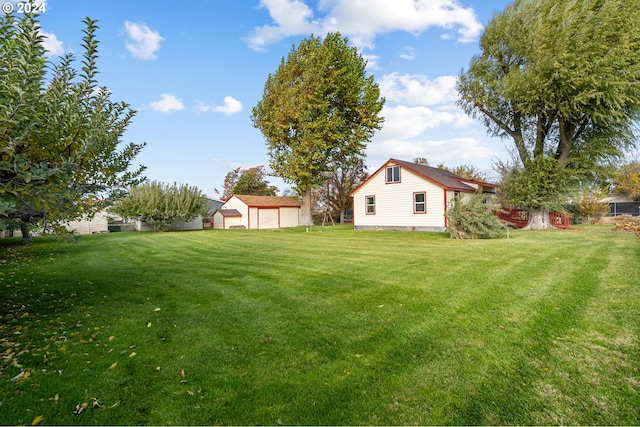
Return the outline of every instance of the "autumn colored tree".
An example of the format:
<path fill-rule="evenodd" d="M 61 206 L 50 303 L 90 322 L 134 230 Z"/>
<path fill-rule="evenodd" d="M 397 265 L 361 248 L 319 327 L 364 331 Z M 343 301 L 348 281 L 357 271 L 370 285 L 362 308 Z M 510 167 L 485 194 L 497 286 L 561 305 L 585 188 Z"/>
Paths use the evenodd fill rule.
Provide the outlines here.
<path fill-rule="evenodd" d="M 447 170 L 461 177 L 465 178 L 469 180 L 483 182 L 488 182 L 489 179 L 486 173 L 481 170 L 477 167 L 473 165 L 469 164 L 463 164 L 452 168 L 448 167 L 443 164 L 439 164 L 438 168 L 442 169 Z"/>
<path fill-rule="evenodd" d="M 351 165 L 336 169 L 326 174 L 327 179 L 323 185 L 318 188 L 318 200 L 325 210 L 331 213 L 337 211 L 340 213 L 340 222 L 345 223 L 345 211 L 349 210 L 353 208 L 353 201 L 350 195 L 354 189 L 366 180 L 368 176 L 368 171 L 363 159 L 356 159 Z"/>
<path fill-rule="evenodd" d="M 612 179 L 614 188 L 613 191 L 618 194 L 631 198 L 636 201 L 640 200 L 640 161 L 635 160 L 619 167 L 619 169 L 613 173 Z"/>
<path fill-rule="evenodd" d="M 607 196 L 600 188 L 584 188 L 578 194 L 574 202 L 574 206 L 579 215 L 581 215 L 583 221 L 588 224 L 595 220 L 597 220 L 603 216 L 607 215 L 610 211 L 609 203 L 601 201 Z"/>
<path fill-rule="evenodd" d="M 229 172 L 225 177 L 223 188 L 223 194 L 222 199 L 227 200 L 235 194 L 248 195 L 275 196 L 278 192 L 278 188 L 270 184 L 266 179 L 264 171 L 264 165 L 245 169 L 238 167 Z"/>
<path fill-rule="evenodd" d="M 364 148 L 384 120 L 379 115 L 384 103 L 378 85 L 365 70 L 366 62 L 355 48 L 349 46 L 347 38 L 341 37 L 339 33 L 330 33 L 323 39 L 312 36 L 301 41 L 299 45 L 293 48 L 274 73 L 268 76 L 262 98 L 252 110 L 252 120 L 255 127 L 261 130 L 267 142 L 271 166 L 276 176 L 293 185 L 302 198 L 301 225 L 313 225 L 311 214 L 312 191 L 322 185 L 326 178 L 325 174 L 349 166 L 350 162 L 364 155 Z"/>
<path fill-rule="evenodd" d="M 550 208 L 563 202 L 570 186 L 601 165 L 614 161 L 635 144 L 634 127 L 640 117 L 640 0 L 539 0 L 516 0 L 490 21 L 480 40 L 481 53 L 472 59 L 468 69 L 461 74 L 458 82 L 459 104 L 468 114 L 481 119 L 491 135 L 510 138 L 518 161 L 507 180 L 509 188 L 503 188 L 506 199 L 512 206 L 530 209 L 529 228 L 549 228 L 548 213 Z"/>

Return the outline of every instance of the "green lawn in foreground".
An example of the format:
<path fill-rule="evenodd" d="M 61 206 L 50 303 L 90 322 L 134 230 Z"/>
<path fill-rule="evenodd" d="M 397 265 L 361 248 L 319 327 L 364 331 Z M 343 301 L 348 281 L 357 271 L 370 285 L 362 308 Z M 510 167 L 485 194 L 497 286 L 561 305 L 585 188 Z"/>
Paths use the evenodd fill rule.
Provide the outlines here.
<path fill-rule="evenodd" d="M 0 246 L 0 424 L 231 424 L 254 425 L 525 424 L 640 425 L 640 238 L 601 229 L 539 232 L 512 232 L 509 240 L 452 241 L 446 234 L 356 231 L 339 227 L 315 227 L 310 233 L 303 229 L 263 231 L 221 230 L 173 233 L 116 233 L 81 237 L 78 246 L 41 239 L 28 247 Z"/>

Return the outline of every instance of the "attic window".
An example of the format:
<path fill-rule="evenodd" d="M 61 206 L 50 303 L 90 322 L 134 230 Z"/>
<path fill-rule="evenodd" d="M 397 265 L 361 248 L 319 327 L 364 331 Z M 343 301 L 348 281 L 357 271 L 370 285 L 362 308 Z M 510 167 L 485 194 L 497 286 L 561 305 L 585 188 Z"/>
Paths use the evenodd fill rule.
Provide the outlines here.
<path fill-rule="evenodd" d="M 396 165 L 394 166 L 390 166 L 386 168 L 386 183 L 399 183 L 400 181 L 400 166 Z"/>

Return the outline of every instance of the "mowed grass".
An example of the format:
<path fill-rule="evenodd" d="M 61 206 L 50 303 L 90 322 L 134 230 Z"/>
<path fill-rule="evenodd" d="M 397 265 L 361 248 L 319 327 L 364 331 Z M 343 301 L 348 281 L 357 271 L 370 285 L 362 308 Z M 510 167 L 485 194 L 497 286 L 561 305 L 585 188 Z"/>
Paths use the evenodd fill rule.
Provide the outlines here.
<path fill-rule="evenodd" d="M 341 227 L 316 227 L 273 231 L 221 230 L 173 233 L 117 233 L 82 237 L 77 246 L 41 240 L 28 247 L 0 246 L 0 402 L 0 424 L 175 425 L 210 424 L 261 425 L 524 425 L 639 425 L 640 417 L 640 238 L 603 229 L 512 233 L 510 239 L 453 241 L 446 234 L 356 231 Z"/>

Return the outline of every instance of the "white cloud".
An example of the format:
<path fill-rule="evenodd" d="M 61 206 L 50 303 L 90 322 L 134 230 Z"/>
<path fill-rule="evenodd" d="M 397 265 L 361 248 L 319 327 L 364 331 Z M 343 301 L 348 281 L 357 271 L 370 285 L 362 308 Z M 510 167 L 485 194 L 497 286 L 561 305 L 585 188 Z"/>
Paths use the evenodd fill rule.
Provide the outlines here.
<path fill-rule="evenodd" d="M 64 49 L 63 44 L 57 37 L 54 33 L 50 33 L 40 30 L 40 34 L 44 37 L 43 43 L 43 47 L 47 50 L 46 56 L 59 56 L 64 54 Z"/>
<path fill-rule="evenodd" d="M 157 58 L 157 52 L 160 48 L 160 44 L 164 39 L 158 32 L 150 29 L 147 25 L 140 23 L 133 23 L 126 20 L 125 25 L 126 32 L 129 39 L 126 43 L 126 49 L 135 57 L 144 60 L 152 60 Z"/>
<path fill-rule="evenodd" d="M 405 47 L 399 54 L 400 58 L 407 60 L 411 60 L 415 59 L 415 49 L 412 47 Z"/>
<path fill-rule="evenodd" d="M 398 158 L 404 160 L 411 160 L 417 157 L 426 157 L 431 165 L 436 165 L 440 163 L 450 163 L 454 164 L 475 163 L 482 159 L 485 163 L 496 153 L 479 139 L 470 137 L 463 137 L 440 140 L 434 139 L 402 140 L 374 140 L 367 149 L 367 157 L 376 162 L 372 164 L 380 164 L 389 158 Z"/>
<path fill-rule="evenodd" d="M 249 46 L 256 50 L 263 50 L 266 46 L 290 36 L 305 35 L 312 33 L 319 34 L 338 31 L 348 36 L 353 44 L 361 49 L 374 47 L 374 41 L 377 35 L 397 31 L 404 31 L 416 34 L 434 27 L 457 32 L 459 41 L 464 43 L 476 40 L 483 28 L 472 8 L 464 8 L 455 0 L 319 0 L 319 12 L 325 12 L 324 16 L 319 18 L 314 16 L 314 12 L 303 0 L 261 0 L 260 7 L 268 9 L 274 24 L 254 28 L 252 34 L 248 39 Z"/>
<path fill-rule="evenodd" d="M 259 7 L 268 9 L 270 16 L 276 25 L 266 25 L 254 28 L 253 33 L 247 40 L 250 48 L 258 51 L 263 50 L 268 45 L 293 35 L 307 35 L 313 33 L 318 33 L 321 27 L 315 22 L 310 20 L 313 16 L 313 12 L 302 0 L 261 0 Z"/>
<path fill-rule="evenodd" d="M 230 96 L 226 96 L 223 102 L 225 103 L 221 106 L 209 105 L 203 102 L 199 102 L 196 106 L 196 111 L 200 113 L 205 113 L 210 111 L 215 112 L 222 113 L 228 115 L 233 115 L 241 111 L 243 107 L 242 103 L 234 98 Z"/>
<path fill-rule="evenodd" d="M 456 118 L 455 114 L 448 112 L 437 111 L 427 107 L 408 107 L 403 105 L 392 107 L 385 105 L 380 113 L 385 119 L 381 130 L 376 133 L 377 137 L 387 140 L 415 138 L 419 136 L 428 129 L 433 129 L 446 124 L 451 124 L 455 122 Z"/>
<path fill-rule="evenodd" d="M 427 76 L 421 75 L 416 75 L 392 73 L 384 76 L 380 79 L 379 84 L 382 96 L 391 101 L 413 105 L 431 105 L 454 104 L 457 98 L 456 84 L 457 78 L 454 76 L 441 76 L 432 81 Z"/>
<path fill-rule="evenodd" d="M 149 105 L 152 110 L 160 112 L 167 113 L 174 111 L 180 111 L 184 109 L 184 106 L 181 100 L 178 99 L 175 95 L 171 94 L 161 94 L 161 100 L 152 102 Z"/>

